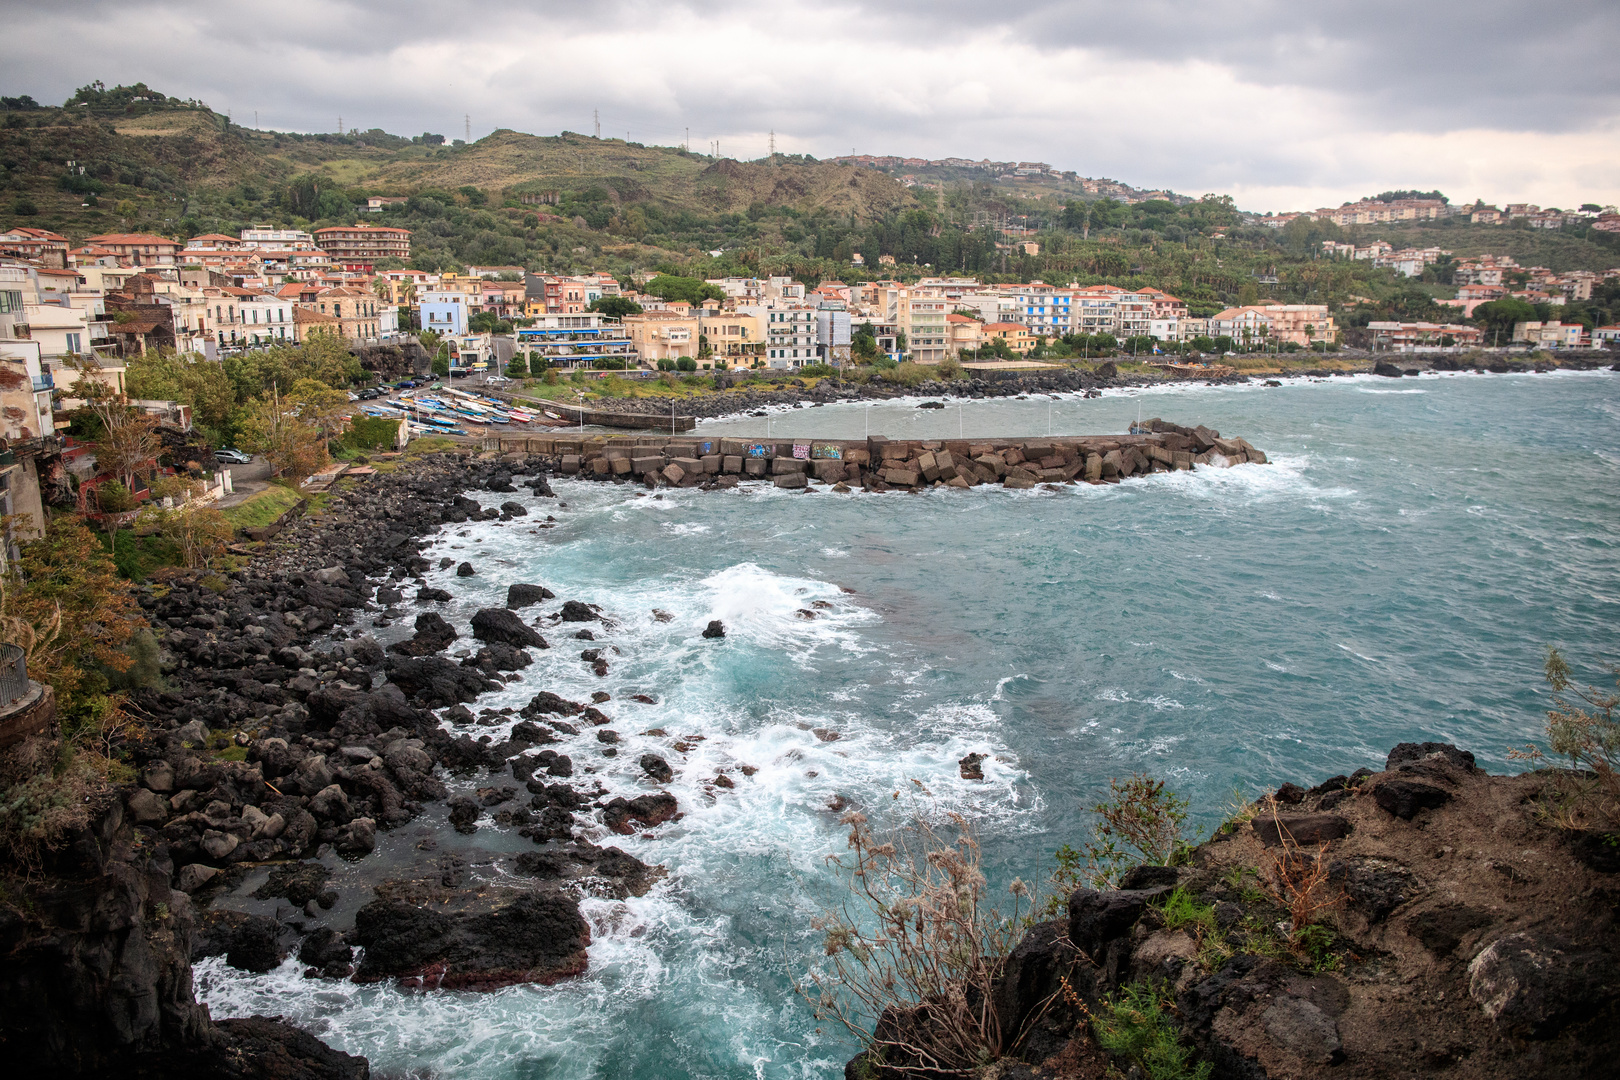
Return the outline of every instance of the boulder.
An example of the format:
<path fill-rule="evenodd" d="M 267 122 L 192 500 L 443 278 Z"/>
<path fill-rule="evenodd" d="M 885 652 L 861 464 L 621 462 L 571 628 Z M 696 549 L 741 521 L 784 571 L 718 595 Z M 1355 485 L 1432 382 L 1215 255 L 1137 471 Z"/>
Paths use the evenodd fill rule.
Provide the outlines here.
<path fill-rule="evenodd" d="M 480 641 L 503 644 L 520 648 L 529 647 L 544 649 L 549 647 L 544 638 L 511 610 L 504 608 L 481 609 L 474 615 L 471 622 L 474 637 Z"/>
<path fill-rule="evenodd" d="M 450 989 L 491 989 L 526 982 L 549 984 L 586 970 L 590 930 L 578 910 L 577 901 L 557 887 L 541 885 L 523 889 L 497 887 L 445 895 L 442 888 L 378 888 L 379 898 L 361 908 L 355 918 L 355 941 L 366 949 L 355 978 L 359 983 L 395 979 L 407 984 Z"/>
<path fill-rule="evenodd" d="M 636 822 L 646 827 L 656 826 L 677 816 L 677 804 L 674 795 L 662 792 L 639 796 L 633 799 L 626 799 L 621 796 L 613 799 L 604 807 L 603 822 L 610 830 L 625 835 L 633 834 L 635 827 L 631 823 Z"/>
<path fill-rule="evenodd" d="M 456 577 L 467 577 L 474 576 L 476 572 L 471 563 L 465 561 L 456 567 Z"/>
<path fill-rule="evenodd" d="M 1286 839 L 1301 847 L 1311 847 L 1349 835 L 1352 827 L 1348 819 L 1336 814 L 1281 814 L 1256 816 L 1251 823 L 1254 834 L 1267 848 L 1282 845 Z"/>
<path fill-rule="evenodd" d="M 518 516 L 526 516 L 528 511 L 522 504 L 513 501 L 509 501 L 501 504 L 500 509 L 503 514 L 515 517 Z"/>
<path fill-rule="evenodd" d="M 655 782 L 662 783 L 668 783 L 672 778 L 673 774 L 670 767 L 664 758 L 656 754 L 649 753 L 641 756 L 639 763 L 644 773 Z"/>
<path fill-rule="evenodd" d="M 1605 953 L 1582 948 L 1566 940 L 1531 932 L 1507 934 L 1484 947 L 1469 964 L 1469 994 L 1493 1023 L 1507 1033 L 1538 1039 L 1549 1038 L 1572 1022 L 1594 1012 L 1620 988 L 1615 973 L 1615 958 Z"/>
<path fill-rule="evenodd" d="M 1392 778 L 1379 783 L 1373 790 L 1372 794 L 1375 802 L 1386 811 L 1404 820 L 1412 820 L 1420 810 L 1440 807 L 1451 800 L 1451 794 L 1443 789 L 1419 782 Z"/>
<path fill-rule="evenodd" d="M 575 600 L 566 601 L 560 614 L 561 621 L 568 622 L 600 621 L 600 615 L 585 603 Z"/>
<path fill-rule="evenodd" d="M 965 780 L 982 781 L 984 777 L 982 762 L 986 759 L 987 755 L 979 753 L 971 753 L 959 760 L 959 771 L 961 778 Z"/>
<path fill-rule="evenodd" d="M 717 639 L 726 637 L 726 632 L 722 620 L 716 619 L 710 621 L 706 628 L 702 632 L 702 637 L 709 639 Z"/>
<path fill-rule="evenodd" d="M 268 972 L 279 965 L 291 951 L 280 942 L 280 928 L 274 919 L 263 915 L 252 915 L 237 911 L 213 910 L 199 916 L 196 934 L 192 943 L 192 960 L 209 956 L 224 955 L 227 965 L 241 970 L 258 973 Z"/>
<path fill-rule="evenodd" d="M 535 584 L 515 583 L 509 584 L 506 605 L 510 609 L 518 609 L 535 604 L 548 599 L 554 599 L 554 593 L 543 586 Z"/>

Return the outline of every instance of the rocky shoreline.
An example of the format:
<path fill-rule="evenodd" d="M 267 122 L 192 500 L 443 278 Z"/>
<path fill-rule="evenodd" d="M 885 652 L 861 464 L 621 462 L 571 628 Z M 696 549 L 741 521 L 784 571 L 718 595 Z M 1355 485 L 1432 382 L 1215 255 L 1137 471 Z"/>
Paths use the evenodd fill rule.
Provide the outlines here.
<path fill-rule="evenodd" d="M 146 731 L 130 748 L 139 776 L 75 843 L 57 852 L 0 917 L 10 960 L 0 979 L 0 1036 L 21 1054 L 20 1064 L 72 1075 L 364 1077 L 368 1066 L 272 1018 L 213 1022 L 193 997 L 191 963 L 210 955 L 247 971 L 268 971 L 296 952 L 308 976 L 470 989 L 553 981 L 583 972 L 591 933 L 578 908 L 582 897 L 643 895 L 663 871 L 575 836 L 594 812 L 617 832 L 652 829 L 678 814 L 674 798 L 656 787 L 671 771 L 655 754 L 643 763 L 645 789 L 615 793 L 575 777 L 570 756 L 554 748 L 609 720 L 599 707 L 537 692 L 506 740 L 493 740 L 486 726 L 507 716 L 470 710 L 480 694 L 515 681 L 546 641 L 532 623 L 554 597 L 542 585 L 512 585 L 507 606 L 478 612 L 463 659 L 443 655 L 459 635 L 432 608 L 451 597 L 422 583 L 424 540 L 445 525 L 523 516 L 521 503 L 481 506 L 464 492 L 512 493 L 517 475 L 538 495 L 551 496 L 543 462 L 437 454 L 335 497 L 325 514 L 296 521 L 248 567 L 222 578 L 179 575 L 138 595 L 160 647 L 164 689 L 136 691 L 130 703 Z M 432 829 L 420 830 L 410 858 L 368 859 L 380 840 L 449 797 L 446 778 L 475 790 L 447 802 L 449 824 L 471 834 L 485 813 L 533 841 L 530 853 L 438 852 Z M 360 626 L 409 619 L 415 610 L 416 635 L 385 649 Z M 550 620 L 603 626 L 587 603 L 569 599 Z M 351 863 L 363 873 L 334 874 Z"/>
<path fill-rule="evenodd" d="M 1106 1000 L 1129 986 L 1154 986 L 1176 1037 L 1220 1078 L 1594 1077 L 1611 1075 L 1620 1043 L 1620 927 L 1616 923 L 1616 848 L 1586 834 L 1563 832 L 1538 813 L 1545 775 L 1487 776 L 1470 754 L 1443 743 L 1396 745 L 1382 770 L 1335 776 L 1307 788 L 1288 783 L 1257 807 L 1252 819 L 1231 821 L 1178 866 L 1135 866 L 1112 890 L 1077 889 L 1068 899 L 1066 917 L 1033 925 L 1007 959 L 993 986 L 994 1006 L 1002 1031 L 1019 1033 L 1012 1056 L 989 1066 L 983 1075 L 1024 1080 L 1077 1080 L 1139 1073 L 1128 1054 L 1110 1059 L 1090 1032 L 1094 1018 L 1108 1015 Z M 882 1080 L 907 1075 L 905 1054 L 892 1050 L 855 1057 L 844 1071 L 848 1080 Z M 1314 878 L 1321 933 L 1294 935 L 1287 901 Z M 921 1044 L 927 1042 L 926 1016 L 890 1011 L 879 1028 Z"/>
<path fill-rule="evenodd" d="M 561 455 L 427 454 L 333 497 L 323 513 L 295 520 L 245 568 L 220 577 L 177 575 L 138 594 L 159 646 L 165 686 L 132 697 L 146 733 L 130 745 L 138 777 L 33 875 L 11 878 L 0 921 L 8 961 L 0 976 L 0 1037 L 21 1066 L 72 1076 L 363 1078 L 370 1067 L 274 1017 L 213 1021 L 194 995 L 192 963 L 212 956 L 241 971 L 267 972 L 295 955 L 306 977 L 478 991 L 581 974 L 591 931 L 580 901 L 644 895 L 664 872 L 593 838 L 651 830 L 679 817 L 668 761 L 656 753 L 638 759 L 639 781 L 608 789 L 573 756 L 612 751 L 611 712 L 638 702 L 570 701 L 539 686 L 521 709 L 478 709 L 480 695 L 519 682 L 548 637 L 611 641 L 611 627 L 586 598 L 558 597 L 540 583 L 511 583 L 504 606 L 479 610 L 461 632 L 438 612 L 453 594 L 425 583 L 430 537 L 451 525 L 530 518 L 517 489 L 546 498 Z M 1087 1005 L 1141 973 L 1160 973 L 1189 994 L 1187 1037 L 1233 1076 L 1303 1075 L 1328 1062 L 1370 1078 L 1399 1057 L 1358 1040 L 1377 1032 L 1415 1044 L 1401 1068 L 1439 1068 L 1447 1060 L 1523 1063 L 1525 1053 L 1580 1076 L 1614 1011 L 1615 980 L 1579 974 L 1616 957 L 1610 865 L 1578 856 L 1526 816 L 1527 777 L 1486 777 L 1455 751 L 1397 749 L 1386 772 L 1277 793 L 1294 836 L 1334 833 L 1350 905 L 1342 974 L 1302 973 L 1292 961 L 1242 955 L 1212 974 L 1188 965 L 1187 944 L 1154 924 L 1154 902 L 1177 885 L 1211 901 L 1236 942 L 1263 911 L 1222 875 L 1265 856 L 1261 823 L 1206 843 L 1190 868 L 1138 870 L 1124 896 L 1073 897 L 1069 920 L 1035 927 L 1008 965 L 1006 1007 L 1021 1018 L 1066 974 Z M 1468 974 L 1489 947 L 1508 973 L 1576 961 L 1545 1007 L 1504 997 L 1506 1021 L 1479 1021 Z M 1070 1076 L 1051 1060 L 1096 1061 L 1047 1004 L 1040 1039 L 1025 1044 L 1021 1076 Z M 1303 1010 L 1279 1028 L 1254 1001 L 1304 1000 L 1337 1026 Z M 1167 425 L 1147 438 L 1189 440 L 1164 468 L 1216 433 Z M 1445 1006 L 1403 1020 L 1395 1005 L 1430 999 L 1399 989 L 1415 980 Z M 891 462 L 940 468 L 940 457 L 919 447 Z M 1423 1026 L 1449 1023 L 1445 1053 L 1429 1050 Z M 369 631 L 409 623 L 415 634 L 384 646 Z M 489 822 L 531 846 L 478 842 Z M 1094 455 L 1053 456 L 1052 469 L 1087 469 Z M 1530 934 L 1517 953 L 1496 943 Z"/>

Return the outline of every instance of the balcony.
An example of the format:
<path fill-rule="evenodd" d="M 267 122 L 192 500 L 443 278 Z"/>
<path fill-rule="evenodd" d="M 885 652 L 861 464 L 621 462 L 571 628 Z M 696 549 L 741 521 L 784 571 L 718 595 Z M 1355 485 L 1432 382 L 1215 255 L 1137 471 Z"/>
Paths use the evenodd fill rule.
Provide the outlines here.
<path fill-rule="evenodd" d="M 47 391 L 54 390 L 55 386 L 53 376 L 51 372 L 48 371 L 41 375 L 31 377 L 33 391 L 37 393 Z"/>

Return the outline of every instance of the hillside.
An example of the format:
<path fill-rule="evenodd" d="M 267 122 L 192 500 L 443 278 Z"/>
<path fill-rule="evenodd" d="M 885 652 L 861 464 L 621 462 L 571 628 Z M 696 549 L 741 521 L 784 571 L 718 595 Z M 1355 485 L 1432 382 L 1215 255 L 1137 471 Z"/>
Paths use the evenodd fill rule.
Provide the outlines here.
<path fill-rule="evenodd" d="M 1433 299 L 1453 295 L 1443 275 L 1413 283 L 1365 263 L 1319 261 L 1322 239 L 1386 239 L 1399 246 L 1439 246 L 1465 257 L 1492 251 L 1559 271 L 1620 266 L 1620 237 L 1573 226 L 1554 232 L 1470 225 L 1465 221 L 1349 229 L 1303 219 L 1280 231 L 1260 227 L 1224 197 L 1124 202 L 1080 194 L 1076 181 L 1046 177 L 994 183 L 940 175 L 940 187 L 908 187 L 879 169 L 794 157 L 750 163 L 568 132 L 542 137 L 502 129 L 468 146 L 428 133 L 408 138 L 377 130 L 311 135 L 245 129 L 199 102 L 174 100 L 147 88 L 90 86 L 65 107 L 14 107 L 0 122 L 0 223 L 45 226 L 77 239 L 101 232 L 148 231 L 183 237 L 259 224 L 310 227 L 353 222 L 368 195 L 399 196 L 407 200 L 367 219 L 412 230 L 412 265 L 428 271 L 471 264 L 512 265 L 559 274 L 598 269 L 621 275 L 660 268 L 701 276 L 777 273 L 807 281 L 968 273 L 992 281 L 1031 280 L 1164 288 L 1189 301 L 1196 315 L 1259 299 L 1341 305 L 1365 296 L 1354 317 L 1443 318 Z M 1606 303 L 1592 318 L 1613 318 Z"/>

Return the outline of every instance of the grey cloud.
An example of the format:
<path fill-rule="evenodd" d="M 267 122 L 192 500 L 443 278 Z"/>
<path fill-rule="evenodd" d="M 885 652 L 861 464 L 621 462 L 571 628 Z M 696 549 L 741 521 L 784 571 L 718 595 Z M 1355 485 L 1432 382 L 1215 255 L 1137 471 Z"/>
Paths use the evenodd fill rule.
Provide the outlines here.
<path fill-rule="evenodd" d="M 1365 132 L 1473 130 L 1560 132 L 1611 129 L 1620 113 L 1620 3 L 1570 0 L 1534 6 L 1500 0 L 1474 2 L 1163 0 L 1029 0 L 1013 8 L 959 0 L 846 0 L 804 9 L 761 6 L 756 1 L 522 0 L 490 8 L 415 0 L 280 0 L 274 5 L 178 0 L 94 0 L 69 7 L 0 0 L 14 42 L 0 89 L 58 102 L 89 80 L 145 82 L 170 94 L 199 97 L 244 122 L 256 108 L 265 127 L 329 131 L 341 111 L 347 125 L 460 136 L 463 113 L 472 113 L 474 137 L 500 126 L 532 131 L 589 130 L 592 108 L 601 108 L 605 134 L 670 145 L 690 131 L 695 148 L 718 136 L 726 153 L 756 156 L 772 127 L 791 145 L 827 156 L 849 151 L 1048 160 L 1065 167 L 1198 193 L 1232 184 L 1360 186 L 1380 169 L 1348 152 L 1333 160 L 1321 150 L 1324 136 L 1352 147 Z M 584 35 L 618 34 L 629 45 L 650 40 L 669 19 L 720 32 L 735 26 L 761 27 L 773 42 L 762 62 L 670 52 L 667 64 L 603 65 L 599 71 L 567 74 Z M 959 65 L 961 45 L 982 46 L 982 61 L 960 75 L 987 83 L 1001 107 L 992 115 L 953 110 L 907 83 L 895 57 L 935 46 L 943 65 Z M 1031 76 L 998 42 L 1059 56 L 1078 49 L 1120 74 L 1117 82 L 1086 101 L 1049 101 L 1029 92 Z M 1163 71 L 1197 64 L 1271 94 L 1278 113 L 1312 129 L 1265 132 L 1265 113 L 1238 115 L 1230 100 L 1161 85 Z M 849 86 L 807 69 L 795 52 L 806 42 L 831 40 L 870 74 Z M 1150 104 L 1176 118 L 1143 128 L 1127 115 Z M 515 40 L 529 47 L 514 59 L 505 47 Z"/>

